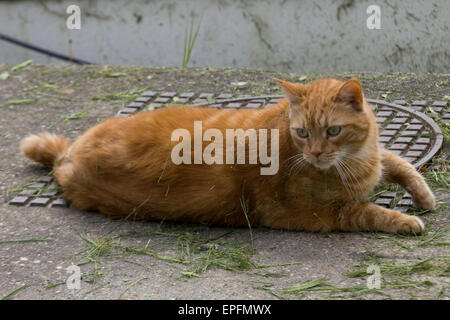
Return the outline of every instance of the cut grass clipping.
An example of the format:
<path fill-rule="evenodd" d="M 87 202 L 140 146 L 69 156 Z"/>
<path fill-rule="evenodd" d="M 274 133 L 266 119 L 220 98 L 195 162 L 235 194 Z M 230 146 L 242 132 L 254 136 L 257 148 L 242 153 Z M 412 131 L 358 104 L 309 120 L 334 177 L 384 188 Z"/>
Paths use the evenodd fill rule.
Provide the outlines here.
<path fill-rule="evenodd" d="M 25 61 L 12 67 L 11 70 L 12 71 L 18 71 L 24 68 L 25 68 L 33 62 L 33 60 L 29 60 Z"/>
<path fill-rule="evenodd" d="M 450 189 L 450 182 L 449 178 L 450 172 L 450 160 L 436 158 L 433 162 L 432 170 L 426 172 L 424 175 L 427 179 L 427 180 L 434 189 L 443 190 L 445 191 Z"/>
<path fill-rule="evenodd" d="M 441 256 L 433 257 L 403 264 L 394 264 L 383 262 L 380 256 L 376 255 L 368 255 L 364 258 L 372 264 L 377 265 L 380 269 L 382 288 L 399 289 L 413 298 L 417 297 L 414 293 L 418 290 L 422 291 L 429 290 L 433 290 L 433 288 L 437 288 L 434 298 L 439 298 L 443 296 L 448 296 L 444 287 L 441 281 L 435 281 L 441 277 L 449 278 L 450 272 L 450 257 L 446 256 Z M 353 266 L 356 270 L 348 272 L 345 275 L 352 278 L 366 277 L 372 274 L 367 272 L 369 263 L 361 263 Z M 433 281 L 427 277 L 433 276 Z"/>
<path fill-rule="evenodd" d="M 358 286 L 339 288 L 327 283 L 325 278 L 317 278 L 297 285 L 286 287 L 282 289 L 282 293 L 287 294 L 302 295 L 309 292 L 327 292 L 330 298 L 345 298 L 346 296 L 341 294 L 349 294 L 353 297 L 368 293 L 380 295 L 387 297 L 391 297 L 389 295 L 379 290 L 375 289 L 371 289 L 366 286 Z"/>
<path fill-rule="evenodd" d="M 25 239 L 20 239 L 4 240 L 0 240 L 0 244 L 13 243 L 28 243 L 39 242 L 43 242 L 52 241 L 52 239 L 46 238 L 23 238 Z"/>
<path fill-rule="evenodd" d="M 402 279 L 401 277 L 417 273 L 432 273 L 438 276 L 444 276 L 450 274 L 450 257 L 441 256 L 443 257 L 433 257 L 421 260 L 411 263 L 402 265 L 388 264 L 382 263 L 379 258 L 375 257 L 371 258 L 376 262 L 376 265 L 379 265 L 381 274 L 385 276 L 398 277 L 398 279 Z M 368 263 L 364 263 L 353 265 L 359 270 L 352 271 L 345 274 L 349 277 L 358 277 L 370 275 L 367 271 Z"/>
<path fill-rule="evenodd" d="M 20 105 L 33 103 L 37 100 L 33 99 L 23 99 L 21 100 L 11 100 L 7 101 L 7 104 L 12 105 Z"/>
<path fill-rule="evenodd" d="M 49 129 L 50 129 L 59 124 L 62 122 L 72 121 L 73 120 L 77 120 L 85 118 L 89 116 L 89 112 L 87 111 L 79 111 L 81 112 L 76 112 L 65 116 L 51 124 L 48 128 Z"/>
<path fill-rule="evenodd" d="M 30 286 L 26 284 L 16 289 L 2 297 L 0 300 L 8 300 L 10 299 L 18 293 L 23 290 L 27 288 L 28 287 Z"/>
<path fill-rule="evenodd" d="M 450 296 L 446 293 L 447 288 L 443 281 L 435 281 L 441 277 L 448 277 L 450 274 L 450 257 L 439 256 L 399 265 L 386 263 L 376 254 L 370 253 L 365 256 L 364 260 L 370 261 L 370 263 L 362 263 L 352 266 L 355 270 L 347 272 L 344 275 L 351 278 L 361 278 L 373 275 L 368 268 L 371 264 L 380 267 L 380 288 L 370 288 L 366 285 L 359 285 L 347 287 L 337 287 L 327 282 L 325 278 L 316 278 L 296 285 L 285 287 L 278 292 L 273 289 L 273 284 L 266 283 L 256 288 L 264 290 L 281 299 L 286 299 L 286 295 L 293 296 L 297 298 L 301 298 L 306 294 L 316 293 L 327 294 L 329 298 L 364 298 L 366 294 L 378 295 L 390 299 L 390 295 L 383 290 L 400 290 L 413 298 L 416 298 L 415 292 L 428 290 L 430 298 L 437 299 Z M 434 276 L 432 281 L 425 276 Z"/>
<path fill-rule="evenodd" d="M 94 96 L 90 99 L 95 100 L 107 101 L 114 100 L 123 100 L 128 101 L 133 100 L 139 97 L 140 94 L 146 90 L 146 88 L 142 88 L 144 89 L 134 89 L 117 93 L 102 95 L 104 96 Z"/>
<path fill-rule="evenodd" d="M 446 227 L 444 228 L 439 228 L 435 230 L 427 230 L 419 234 L 408 235 L 396 234 L 382 234 L 374 233 L 373 236 L 377 239 L 385 239 L 390 241 L 402 248 L 411 251 L 418 247 L 443 246 L 449 246 L 450 244 L 449 233 L 450 227 Z"/>
<path fill-rule="evenodd" d="M 233 232 L 232 230 L 226 231 L 212 238 L 205 238 L 199 235 L 199 231 L 186 230 L 186 226 L 171 226 L 163 228 L 160 226 L 157 230 L 137 231 L 124 231 L 106 235 L 96 239 L 92 239 L 85 233 L 80 234 L 81 238 L 89 244 L 86 248 L 75 254 L 85 259 L 80 265 L 93 264 L 94 268 L 90 278 L 91 282 L 95 282 L 102 275 L 99 268 L 102 257 L 123 257 L 130 254 L 145 255 L 167 262 L 186 265 L 185 269 L 181 272 L 181 276 L 187 278 L 198 277 L 204 272 L 213 267 L 235 272 L 248 272 L 271 267 L 295 264 L 297 263 L 275 264 L 258 264 L 253 261 L 255 253 L 253 247 L 247 244 L 225 241 L 226 236 Z M 158 248 L 157 243 L 173 243 L 175 248 Z M 145 245 L 137 246 L 135 240 L 144 240 Z M 270 272 L 265 274 L 265 276 L 273 276 Z"/>

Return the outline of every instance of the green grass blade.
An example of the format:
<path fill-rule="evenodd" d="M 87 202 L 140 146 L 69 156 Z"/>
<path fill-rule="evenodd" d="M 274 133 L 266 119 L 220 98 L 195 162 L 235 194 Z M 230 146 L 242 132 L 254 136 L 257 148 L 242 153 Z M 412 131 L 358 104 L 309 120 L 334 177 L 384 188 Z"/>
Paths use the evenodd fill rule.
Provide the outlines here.
<path fill-rule="evenodd" d="M 196 42 L 200 27 L 201 23 L 201 20 L 198 24 L 194 33 L 194 18 L 191 22 L 191 23 L 189 28 L 186 28 L 185 35 L 184 43 L 182 67 L 185 68 L 188 64 L 190 60 L 191 54 Z"/>
<path fill-rule="evenodd" d="M 325 281 L 327 279 L 323 278 L 318 278 L 306 282 L 302 284 L 297 285 L 283 288 L 282 291 L 288 293 L 293 293 L 305 291 L 314 287 L 327 285 Z"/>
<path fill-rule="evenodd" d="M 9 243 L 22 243 L 37 242 L 41 242 L 52 241 L 52 239 L 46 238 L 25 238 L 23 239 L 3 240 L 0 240 L 0 244 Z"/>
<path fill-rule="evenodd" d="M 32 63 L 34 61 L 32 60 L 28 60 L 26 61 L 25 61 L 12 67 L 11 70 L 12 71 L 17 71 L 22 69 L 26 67 Z"/>
<path fill-rule="evenodd" d="M 188 31 L 186 28 L 185 33 L 184 43 L 183 56 L 182 66 L 184 69 L 187 65 L 186 58 L 187 60 L 187 35 Z"/>
<path fill-rule="evenodd" d="M 30 286 L 27 284 L 24 285 L 16 289 L 2 297 L 1 300 L 7 300 L 15 295 L 19 292 L 23 290 L 28 287 Z"/>

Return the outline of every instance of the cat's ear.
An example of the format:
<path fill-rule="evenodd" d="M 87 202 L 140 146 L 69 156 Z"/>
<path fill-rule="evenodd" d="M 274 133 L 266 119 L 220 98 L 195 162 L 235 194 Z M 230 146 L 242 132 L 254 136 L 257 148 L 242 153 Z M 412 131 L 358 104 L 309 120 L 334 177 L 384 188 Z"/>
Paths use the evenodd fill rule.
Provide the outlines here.
<path fill-rule="evenodd" d="M 359 82 L 356 78 L 352 78 L 344 83 L 339 90 L 335 97 L 335 101 L 344 103 L 349 105 L 353 107 L 357 111 L 363 111 L 363 93 L 362 88 Z"/>
<path fill-rule="evenodd" d="M 297 83 L 293 83 L 275 78 L 273 79 L 280 83 L 283 91 L 286 97 L 289 101 L 292 104 L 296 104 L 300 103 L 303 99 L 305 95 L 305 88 L 303 84 Z"/>

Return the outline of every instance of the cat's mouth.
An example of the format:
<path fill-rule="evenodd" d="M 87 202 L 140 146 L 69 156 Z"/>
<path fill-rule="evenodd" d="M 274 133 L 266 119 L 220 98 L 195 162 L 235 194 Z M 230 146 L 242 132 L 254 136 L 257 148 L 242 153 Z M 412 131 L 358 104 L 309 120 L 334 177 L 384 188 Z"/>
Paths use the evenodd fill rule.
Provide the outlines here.
<path fill-rule="evenodd" d="M 336 159 L 316 159 L 318 158 L 312 159 L 308 157 L 305 157 L 307 161 L 308 162 L 315 167 L 321 170 L 327 170 L 336 165 Z"/>
<path fill-rule="evenodd" d="M 303 160 L 307 163 L 320 170 L 325 171 L 330 169 L 339 165 L 341 154 L 337 152 L 324 152 L 320 154 L 316 155 L 309 152 L 307 152 L 303 151 L 301 155 L 302 155 Z"/>
<path fill-rule="evenodd" d="M 319 160 L 312 163 L 311 164 L 315 167 L 322 170 L 327 170 L 334 166 L 334 161 L 321 161 Z"/>

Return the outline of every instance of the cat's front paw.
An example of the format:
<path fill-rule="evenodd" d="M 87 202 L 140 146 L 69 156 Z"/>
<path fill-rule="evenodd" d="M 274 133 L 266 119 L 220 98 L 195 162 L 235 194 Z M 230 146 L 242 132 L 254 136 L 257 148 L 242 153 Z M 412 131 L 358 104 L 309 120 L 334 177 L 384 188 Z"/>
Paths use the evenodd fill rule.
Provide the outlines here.
<path fill-rule="evenodd" d="M 428 187 L 420 190 L 421 191 L 417 190 L 416 191 L 412 193 L 413 201 L 415 205 L 426 210 L 431 210 L 435 208 L 436 203 L 435 198 L 433 194 L 429 188 Z"/>
<path fill-rule="evenodd" d="M 401 216 L 396 222 L 392 229 L 393 233 L 411 234 L 412 233 L 421 233 L 424 229 L 425 228 L 424 224 L 420 218 L 413 216 L 408 215 L 406 214 L 402 214 Z"/>

